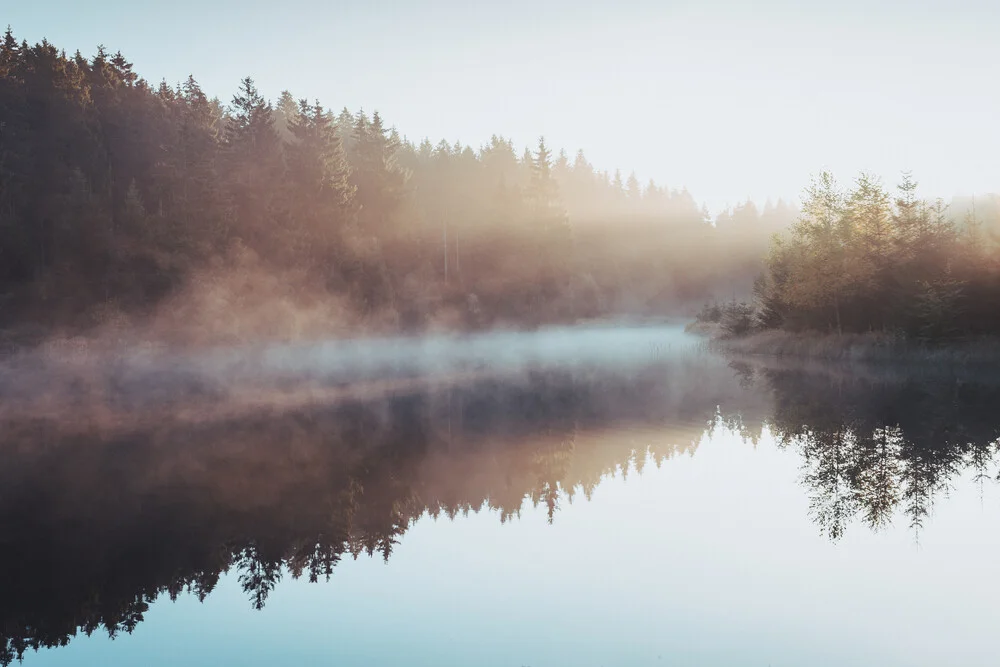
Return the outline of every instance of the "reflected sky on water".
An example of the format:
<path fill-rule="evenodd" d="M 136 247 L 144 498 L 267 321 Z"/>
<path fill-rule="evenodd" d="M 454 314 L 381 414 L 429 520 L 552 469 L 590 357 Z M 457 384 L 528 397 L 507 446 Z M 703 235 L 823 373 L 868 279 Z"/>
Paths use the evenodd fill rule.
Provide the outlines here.
<path fill-rule="evenodd" d="M 1000 617 L 991 575 L 1000 552 L 1000 494 L 997 489 L 998 387 L 958 373 L 915 373 L 912 369 L 810 368 L 722 358 L 687 340 L 681 354 L 654 353 L 645 364 L 540 364 L 514 376 L 475 379 L 459 387 L 433 383 L 325 405 L 299 404 L 274 412 L 191 422 L 165 419 L 67 425 L 36 417 L 6 421 L 0 516 L 7 528 L 0 564 L 0 626 L 12 651 L 25 646 L 25 665 L 324 664 L 353 665 L 993 665 L 992 631 Z"/>

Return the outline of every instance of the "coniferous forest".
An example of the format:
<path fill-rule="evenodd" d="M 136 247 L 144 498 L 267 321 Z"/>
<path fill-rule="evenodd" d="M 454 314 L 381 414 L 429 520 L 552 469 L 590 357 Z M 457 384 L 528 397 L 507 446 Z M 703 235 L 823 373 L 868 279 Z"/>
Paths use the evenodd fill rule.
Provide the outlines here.
<path fill-rule="evenodd" d="M 246 77 L 228 104 L 206 96 L 193 76 L 177 86 L 145 82 L 122 55 L 100 48 L 94 57 L 68 56 L 51 43 L 21 44 L 8 29 L 0 55 L 0 328 L 75 333 L 155 322 L 159 332 L 179 335 L 274 336 L 492 326 L 527 326 L 614 315 L 655 315 L 747 285 L 757 271 L 770 233 L 791 221 L 795 211 L 780 203 L 761 212 L 747 203 L 716 228 L 688 192 L 595 170 L 583 154 L 554 153 L 543 141 L 519 154 L 512 142 L 497 135 L 479 149 L 457 143 L 407 140 L 376 112 L 335 110 L 286 92 L 272 105 Z"/>
<path fill-rule="evenodd" d="M 732 664 L 735 658 L 802 664 L 891 660 L 901 664 L 995 664 L 995 648 L 979 630 L 1000 619 L 988 581 L 1000 550 L 995 494 L 1000 465 L 1000 190 L 942 199 L 919 184 L 920 173 L 885 174 L 900 142 L 943 182 L 980 181 L 968 144 L 947 136 L 950 111 L 912 93 L 939 90 L 935 76 L 973 79 L 995 39 L 966 25 L 922 63 L 908 44 L 929 45 L 930 23 L 906 38 L 875 24 L 878 11 L 804 10 L 798 24 L 732 8 L 605 10 L 609 33 L 593 36 L 570 4 L 552 12 L 520 55 L 484 74 L 489 57 L 508 55 L 514 12 L 477 34 L 457 3 L 397 13 L 391 37 L 380 11 L 361 7 L 341 25 L 316 19 L 324 35 L 358 33 L 323 52 L 297 47 L 320 41 L 302 27 L 276 29 L 244 2 L 243 28 L 216 41 L 188 33 L 166 69 L 202 61 L 206 78 L 232 72 L 190 47 L 222 47 L 244 68 L 263 34 L 287 36 L 288 78 L 395 100 L 400 126 L 361 99 L 320 99 L 235 73 L 230 89 L 210 90 L 210 78 L 155 82 L 113 48 L 75 54 L 45 40 L 32 44 L 0 25 L 0 560 L 0 667 L 48 653 L 70 664 L 309 663 L 319 656 L 361 664 L 543 664 Z M 590 161 L 609 145 L 623 156 L 638 146 L 710 191 L 775 180 L 815 158 L 799 202 L 746 200 L 713 212 L 685 187 Z M 582 150 L 533 136 L 423 137 L 404 118 L 479 128 L 512 99 L 567 136 L 604 137 Z M 436 23 L 485 44 L 460 70 L 446 66 L 475 50 L 466 40 L 419 59 Z M 840 181 L 825 167 L 846 157 L 882 161 L 882 172 Z M 173 8 L 113 27 L 133 40 L 165 14 L 184 22 L 188 13 Z M 276 593 L 283 579 L 331 582 L 320 598 Z M 889 81 L 869 75 L 889 52 L 914 58 Z M 142 625 L 144 634 L 124 650 L 87 635 L 127 636 Z M 393 563 L 387 577 L 361 570 L 363 556 Z M 188 595 L 213 607 L 158 611 Z M 378 57 L 328 74 L 370 45 Z M 214 27 L 228 8 L 215 7 L 196 23 Z M 900 108 L 913 114 L 897 129 L 883 121 Z M 558 623 L 540 624 L 523 609 L 542 609 Z M 269 43 L 264 72 L 281 66 Z M 698 40 L 661 49 L 684 32 Z"/>
<path fill-rule="evenodd" d="M 227 103 L 207 96 L 193 76 L 176 86 L 142 79 L 123 55 L 99 48 L 95 56 L 68 55 L 53 44 L 19 42 L 9 28 L 0 47 L 0 328 L 6 338 L 38 339 L 50 333 L 133 332 L 184 341 L 290 337 L 503 326 L 526 327 L 591 318 L 679 314 L 713 301 L 703 319 L 726 319 L 732 333 L 772 328 L 845 332 L 892 331 L 931 339 L 994 333 L 1000 325 L 1000 266 L 996 252 L 998 207 L 977 210 L 922 202 L 909 176 L 893 197 L 878 180 L 864 175 L 847 194 L 824 172 L 807 191 L 801 211 L 780 201 L 759 211 L 751 201 L 712 217 L 687 191 L 595 169 L 583 153 L 556 152 L 542 140 L 522 152 L 501 135 L 476 148 L 457 142 L 407 139 L 376 112 L 340 110 L 285 92 L 271 104 L 247 77 Z"/>
<path fill-rule="evenodd" d="M 766 261 L 766 270 L 755 282 L 756 327 L 798 330 L 812 329 L 838 332 L 890 332 L 918 340 L 939 341 L 1000 333 L 1000 229 L 995 224 L 986 226 L 973 205 L 957 223 L 940 200 L 931 204 L 917 197 L 917 183 L 906 173 L 893 197 L 873 176 L 862 173 L 850 191 L 844 192 L 829 173 L 821 173 L 807 190 L 801 216 L 789 233 L 775 240 Z M 996 211 L 987 211 L 990 220 Z"/>

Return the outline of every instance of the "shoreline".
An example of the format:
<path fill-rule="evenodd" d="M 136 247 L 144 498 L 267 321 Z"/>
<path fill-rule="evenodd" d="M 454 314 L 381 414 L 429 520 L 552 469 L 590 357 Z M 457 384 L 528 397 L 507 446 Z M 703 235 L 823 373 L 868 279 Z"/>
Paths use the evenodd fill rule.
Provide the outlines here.
<path fill-rule="evenodd" d="M 887 334 L 869 333 L 826 334 L 815 332 L 791 332 L 779 330 L 769 330 L 738 337 L 723 336 L 718 324 L 695 321 L 685 327 L 686 332 L 704 337 L 708 346 L 713 349 L 742 356 L 844 362 L 887 363 L 908 363 L 917 362 L 930 364 L 969 365 L 981 364 L 1000 365 L 1000 337 L 990 337 L 931 345 Z"/>

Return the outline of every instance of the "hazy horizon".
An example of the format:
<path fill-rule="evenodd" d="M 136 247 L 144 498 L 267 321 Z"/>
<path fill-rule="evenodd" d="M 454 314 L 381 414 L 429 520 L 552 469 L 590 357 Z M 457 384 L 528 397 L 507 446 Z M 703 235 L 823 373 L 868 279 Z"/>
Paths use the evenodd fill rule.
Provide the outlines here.
<path fill-rule="evenodd" d="M 809 175 L 828 168 L 845 182 L 863 169 L 876 173 L 891 187 L 907 169 L 915 174 L 924 196 L 949 198 L 997 191 L 998 170 L 990 157 L 1000 152 L 1000 135 L 991 129 L 1000 95 L 989 83 L 1000 49 L 989 33 L 1000 11 L 984 2 L 863 5 L 851 2 L 829 10 L 770 1 L 750 9 L 719 3 L 597 3 L 585 4 L 511 2 L 502 15 L 456 2 L 383 3 L 379 5 L 317 4 L 294 0 L 277 7 L 248 7 L 227 2 L 196 5 L 188 0 L 140 8 L 121 2 L 102 3 L 103 12 L 60 1 L 7 8 L 3 19 L 21 40 L 50 42 L 91 56 L 99 43 L 124 54 L 149 81 L 176 83 L 193 73 L 209 95 L 228 103 L 242 77 L 252 75 L 265 96 L 274 102 L 283 88 L 333 108 L 377 110 L 412 141 L 448 139 L 479 148 L 494 133 L 510 138 L 522 149 L 544 134 L 549 144 L 572 154 L 581 148 L 595 167 L 687 190 L 714 213 L 750 198 L 760 205 L 768 199 L 798 202 Z"/>
<path fill-rule="evenodd" d="M 486 3 L 439 0 L 124 3 L 10 0 L 0 19 L 0 147 L 0 543 L 0 667 L 330 664 L 445 667 L 720 665 L 994 666 L 1000 587 L 991 575 L 1000 553 L 1000 93 L 1000 1 L 838 3 L 619 0 Z"/>

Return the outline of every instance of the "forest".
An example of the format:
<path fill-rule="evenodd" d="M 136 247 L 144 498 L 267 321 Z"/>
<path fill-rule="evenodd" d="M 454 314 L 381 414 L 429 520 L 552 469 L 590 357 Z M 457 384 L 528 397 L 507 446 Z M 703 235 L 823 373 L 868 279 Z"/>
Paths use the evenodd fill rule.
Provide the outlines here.
<path fill-rule="evenodd" d="M 829 172 L 821 172 L 806 191 L 800 216 L 790 230 L 773 239 L 762 274 L 754 281 L 754 299 L 705 307 L 698 318 L 721 323 L 725 334 L 735 337 L 762 330 L 813 331 L 835 333 L 876 333 L 927 344 L 974 339 L 1000 334 L 1000 198 L 993 195 L 984 199 L 988 206 L 977 211 L 975 198 L 960 210 L 961 218 L 942 201 L 928 202 L 918 197 L 916 180 L 905 173 L 893 197 L 876 177 L 862 172 L 849 191 L 843 190 Z"/>
<path fill-rule="evenodd" d="M 192 76 L 178 85 L 152 84 L 140 77 L 123 55 L 99 47 L 95 56 L 69 55 L 46 41 L 30 46 L 7 29 L 0 47 L 0 329 L 9 338 L 93 332 L 135 332 L 182 340 L 313 337 L 342 333 L 533 326 L 591 318 L 661 315 L 724 296 L 747 295 L 772 233 L 794 221 L 796 210 L 780 201 L 761 210 L 749 202 L 712 219 L 688 192 L 593 168 L 583 153 L 554 152 L 543 140 L 521 151 L 501 135 L 476 148 L 457 142 L 406 139 L 377 112 L 339 110 L 284 92 L 272 105 L 246 77 L 228 105 L 207 95 Z"/>
<path fill-rule="evenodd" d="M 799 207 L 781 201 L 759 208 L 749 201 L 713 216 L 686 191 L 594 168 L 581 150 L 571 156 L 540 141 L 521 150 L 499 134 L 477 148 L 454 141 L 410 140 L 375 112 L 335 110 L 284 91 L 272 105 L 246 77 L 228 104 L 206 95 L 193 76 L 178 85 L 152 84 L 139 76 L 124 56 L 99 47 L 92 58 L 67 54 L 46 41 L 31 46 L 7 29 L 0 47 L 0 349 L 57 334 L 187 342 L 293 339 L 379 333 L 533 327 L 591 319 L 688 315 L 706 303 L 698 319 L 720 324 L 728 336 L 764 331 L 886 334 L 921 341 L 947 341 L 996 334 L 1000 324 L 1000 197 L 924 202 L 908 173 L 893 194 L 875 177 L 863 173 L 847 191 L 824 171 L 807 188 Z"/>

